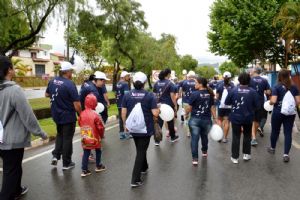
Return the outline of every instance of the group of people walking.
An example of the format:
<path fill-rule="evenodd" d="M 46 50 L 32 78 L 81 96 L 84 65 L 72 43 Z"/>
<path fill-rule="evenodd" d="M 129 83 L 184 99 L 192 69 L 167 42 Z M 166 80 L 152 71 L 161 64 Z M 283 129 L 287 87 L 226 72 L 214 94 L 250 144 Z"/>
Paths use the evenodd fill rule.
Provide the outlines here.
<path fill-rule="evenodd" d="M 217 124 L 223 128 L 224 136 L 219 142 L 225 143 L 229 142 L 229 130 L 231 124 L 232 128 L 231 161 L 236 164 L 239 162 L 240 146 L 240 139 L 243 134 L 243 158 L 246 162 L 251 159 L 251 146 L 259 145 L 256 138 L 257 130 L 263 137 L 263 126 L 269 113 L 264 110 L 264 104 L 269 99 L 270 105 L 274 105 L 271 121 L 270 147 L 266 150 L 274 155 L 281 126 L 283 124 L 285 137 L 283 161 L 288 163 L 292 140 L 292 133 L 296 112 L 283 113 L 282 109 L 289 103 L 294 110 L 300 103 L 300 96 L 297 87 L 293 85 L 288 70 L 283 69 L 279 72 L 277 84 L 271 89 L 267 80 L 261 76 L 262 68 L 255 68 L 249 73 L 243 72 L 238 77 L 239 84 L 235 86 L 231 80 L 232 76 L 229 72 L 225 72 L 221 81 L 216 77 L 210 82 L 205 78 L 198 76 L 191 70 L 181 82 L 172 77 L 170 68 L 160 71 L 159 80 L 154 84 L 153 93 L 146 89 L 147 77 L 143 72 L 137 72 L 133 74 L 131 87 L 131 74 L 125 71 L 120 74 L 120 80 L 116 86 L 116 99 L 119 115 L 119 136 L 121 140 L 133 138 L 136 148 L 136 156 L 132 174 L 131 187 L 138 187 L 142 185 L 142 175 L 147 173 L 149 166 L 147 160 L 147 150 L 149 146 L 151 137 L 157 133 L 164 125 L 170 142 L 174 143 L 179 140 L 176 124 L 179 120 L 190 128 L 185 135 L 191 139 L 191 156 L 192 164 L 197 166 L 199 158 L 199 140 L 201 140 L 201 150 L 203 159 L 208 157 L 208 135 L 213 124 Z M 106 169 L 105 165 L 101 162 L 101 141 L 104 137 L 105 125 L 108 118 L 107 111 L 110 105 L 105 84 L 108 79 L 103 72 L 97 71 L 88 78 L 81 86 L 79 94 L 76 86 L 72 81 L 72 65 L 67 62 L 62 62 L 59 76 L 49 82 L 45 95 L 50 98 L 52 117 L 57 127 L 57 135 L 51 161 L 51 165 L 55 167 L 62 158 L 62 170 L 66 171 L 75 167 L 72 157 L 73 150 L 72 144 L 77 118 L 79 123 L 83 149 L 81 177 L 86 177 L 92 173 L 88 166 L 89 161 L 94 159 L 93 149 L 95 151 L 95 172 L 100 172 Z M 13 64 L 6 56 L 0 56 L 0 155 L 3 160 L 3 183 L 0 195 L 1 199 L 15 199 L 25 194 L 29 188 L 21 186 L 23 152 L 25 147 L 30 146 L 30 132 L 45 139 L 47 135 L 42 131 L 29 105 L 21 88 L 11 81 L 14 74 Z M 160 117 L 160 107 L 163 103 L 168 105 L 174 110 L 174 119 L 166 122 Z M 105 107 L 101 113 L 95 112 L 98 102 Z M 158 137 L 154 137 L 154 144 L 158 147 L 161 141 Z M 290 95 L 287 102 L 287 95 Z M 182 101 L 178 101 L 180 97 Z"/>

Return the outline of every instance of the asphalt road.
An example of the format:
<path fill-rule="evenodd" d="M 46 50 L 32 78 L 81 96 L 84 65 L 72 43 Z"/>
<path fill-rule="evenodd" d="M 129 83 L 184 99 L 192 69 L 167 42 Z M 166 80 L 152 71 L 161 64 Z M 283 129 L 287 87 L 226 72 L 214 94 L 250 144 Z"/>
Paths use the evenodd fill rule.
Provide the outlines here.
<path fill-rule="evenodd" d="M 300 179 L 300 153 L 299 149 L 300 137 L 298 133 L 294 133 L 294 144 L 291 151 L 291 162 L 287 163 L 282 163 L 283 143 L 282 133 L 274 156 L 265 152 L 269 142 L 269 123 L 266 128 L 266 136 L 258 139 L 259 145 L 252 149 L 252 160 L 248 162 L 241 161 L 237 166 L 230 161 L 230 153 L 231 141 L 227 144 L 218 143 L 211 140 L 209 142 L 208 158 L 200 160 L 198 168 L 191 165 L 190 139 L 185 136 L 182 129 L 183 125 L 178 124 L 180 139 L 177 143 L 173 144 L 164 139 L 159 147 L 155 147 L 152 139 L 148 152 L 149 172 L 144 178 L 144 185 L 139 188 L 131 189 L 130 185 L 131 175 L 135 154 L 135 148 L 132 140 L 120 141 L 118 137 L 118 128 L 113 128 L 106 133 L 106 137 L 103 143 L 103 150 L 102 159 L 108 170 L 83 178 L 80 175 L 81 171 L 80 167 L 82 150 L 77 135 L 74 139 L 74 152 L 73 157 L 76 167 L 72 170 L 63 172 L 60 161 L 57 169 L 50 166 L 51 153 L 46 152 L 53 148 L 53 144 L 36 149 L 27 151 L 25 157 L 26 161 L 23 165 L 23 184 L 29 186 L 29 192 L 23 199 L 30 200 L 92 200 L 96 199 L 107 200 L 186 200 L 256 200 L 260 199 L 267 200 L 292 200 L 300 199 L 299 183 Z M 90 164 L 90 169 L 94 170 L 94 164 Z M 0 181 L 3 176 L 0 172 Z"/>

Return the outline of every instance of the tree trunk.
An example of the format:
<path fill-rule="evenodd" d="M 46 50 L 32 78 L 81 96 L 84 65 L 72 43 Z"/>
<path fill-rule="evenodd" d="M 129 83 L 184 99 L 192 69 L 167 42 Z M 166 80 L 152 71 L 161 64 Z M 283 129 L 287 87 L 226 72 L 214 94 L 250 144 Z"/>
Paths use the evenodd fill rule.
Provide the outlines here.
<path fill-rule="evenodd" d="M 153 90 L 151 89 L 153 88 L 151 82 L 151 77 L 149 73 L 147 76 L 149 88 L 149 89 Z"/>
<path fill-rule="evenodd" d="M 117 59 L 114 65 L 113 78 L 113 83 L 112 90 L 115 91 L 116 91 L 116 87 L 118 80 L 118 74 L 120 70 L 120 63 Z"/>

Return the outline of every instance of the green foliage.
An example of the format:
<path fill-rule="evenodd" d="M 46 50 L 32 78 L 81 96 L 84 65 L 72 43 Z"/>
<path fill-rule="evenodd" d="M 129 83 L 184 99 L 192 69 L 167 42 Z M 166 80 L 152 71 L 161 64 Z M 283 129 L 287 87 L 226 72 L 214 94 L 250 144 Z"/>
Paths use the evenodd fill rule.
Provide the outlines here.
<path fill-rule="evenodd" d="M 55 9 L 59 9 L 58 16 L 64 16 L 69 13 L 75 9 L 76 2 L 80 2 L 82 3 L 86 0 L 0 0 L 0 54 L 3 55 L 10 51 L 11 52 L 31 46 L 39 37 L 40 33 L 45 30 L 45 27 L 48 21 L 49 16 L 55 13 Z M 66 10 L 70 10 L 70 12 L 65 12 Z M 75 15 L 76 11 L 71 13 Z"/>
<path fill-rule="evenodd" d="M 261 1 L 245 0 L 216 0 L 211 7 L 210 20 L 211 18 L 211 29 L 208 35 L 210 51 L 218 55 L 223 55 L 227 56 L 240 67 L 245 67 L 246 65 L 254 60 L 260 60 L 263 64 L 267 58 L 274 61 L 283 61 L 277 58 L 282 55 L 282 50 L 281 45 L 277 42 L 279 37 L 279 30 L 273 27 L 272 24 L 274 17 L 278 11 L 282 1 L 270 0 Z"/>
<path fill-rule="evenodd" d="M 185 69 L 189 71 L 190 70 L 195 70 L 195 69 L 198 65 L 198 61 L 195 59 L 190 55 L 184 55 L 180 60 L 180 65 L 181 69 Z"/>
<path fill-rule="evenodd" d="M 202 66 L 195 68 L 196 75 L 197 73 L 200 77 L 204 77 L 204 78 L 208 79 L 212 78 L 216 73 L 217 75 L 216 69 L 215 71 L 214 67 L 210 66 Z"/>
<path fill-rule="evenodd" d="M 219 67 L 219 69 L 222 74 L 226 71 L 230 72 L 232 76 L 233 77 L 239 74 L 240 72 L 240 70 L 235 63 L 231 62 L 226 62 L 222 63 Z"/>

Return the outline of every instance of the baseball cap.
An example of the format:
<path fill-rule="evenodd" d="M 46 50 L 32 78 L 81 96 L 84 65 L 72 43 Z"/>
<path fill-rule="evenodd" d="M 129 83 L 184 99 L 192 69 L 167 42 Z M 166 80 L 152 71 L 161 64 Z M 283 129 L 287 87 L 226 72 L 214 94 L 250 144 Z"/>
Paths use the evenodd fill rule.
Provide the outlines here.
<path fill-rule="evenodd" d="M 60 63 L 61 65 L 60 71 L 63 71 L 74 70 L 75 68 L 70 62 L 64 61 Z"/>
<path fill-rule="evenodd" d="M 146 74 L 145 74 L 142 72 L 136 72 L 133 77 L 133 82 L 139 81 L 143 83 L 145 83 L 147 81 L 147 77 Z"/>
<path fill-rule="evenodd" d="M 227 71 L 223 73 L 223 77 L 226 78 L 224 77 L 231 78 L 231 73 Z"/>
<path fill-rule="evenodd" d="M 193 76 L 195 76 L 196 75 L 194 71 L 189 71 L 187 75 L 188 77 Z"/>
<path fill-rule="evenodd" d="M 122 71 L 121 75 L 119 76 L 122 78 L 127 77 L 125 76 L 129 75 L 131 74 L 126 71 Z"/>
<path fill-rule="evenodd" d="M 105 74 L 105 73 L 98 71 L 97 71 L 94 73 L 95 77 L 93 78 L 98 79 L 109 80 L 111 80 L 107 78 Z"/>

